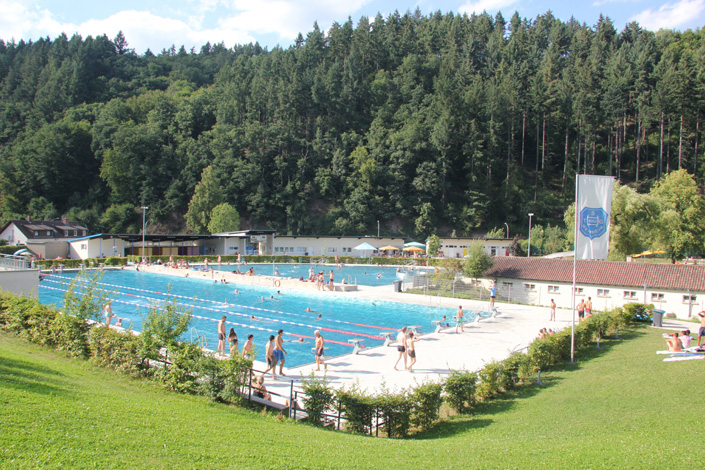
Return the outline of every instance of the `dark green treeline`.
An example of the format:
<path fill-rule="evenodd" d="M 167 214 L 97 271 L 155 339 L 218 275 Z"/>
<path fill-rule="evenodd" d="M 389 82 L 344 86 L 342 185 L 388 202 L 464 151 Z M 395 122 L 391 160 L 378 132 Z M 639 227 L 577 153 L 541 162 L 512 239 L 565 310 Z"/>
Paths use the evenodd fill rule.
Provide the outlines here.
<path fill-rule="evenodd" d="M 0 42 L 0 210 L 3 220 L 19 217 L 47 218 L 65 215 L 86 223 L 94 231 L 128 232 L 141 228 L 139 205 L 148 205 L 153 230 L 182 231 L 188 204 L 206 166 L 209 188 L 241 213 L 242 227 L 273 228 L 287 234 L 373 234 L 379 220 L 384 234 L 468 234 L 508 223 L 521 230 L 530 211 L 538 223 L 560 220 L 564 209 L 573 199 L 575 171 L 612 175 L 642 191 L 667 172 L 683 167 L 702 181 L 701 110 L 705 101 L 705 43 L 702 32 L 646 31 L 633 22 L 619 32 L 608 18 L 600 18 L 594 26 L 557 20 L 549 13 L 531 20 L 486 15 L 422 14 L 418 12 L 336 24 L 325 34 L 316 26 L 290 48 L 267 50 L 256 44 L 233 47 L 207 44 L 199 50 L 172 49 L 137 55 L 123 37 L 61 37 L 28 43 Z"/>

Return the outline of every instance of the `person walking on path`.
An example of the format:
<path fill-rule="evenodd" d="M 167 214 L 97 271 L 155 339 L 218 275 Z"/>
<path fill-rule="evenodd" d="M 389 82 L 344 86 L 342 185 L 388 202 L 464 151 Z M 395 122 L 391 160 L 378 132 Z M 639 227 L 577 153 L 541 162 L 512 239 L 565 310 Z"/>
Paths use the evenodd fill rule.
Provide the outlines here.
<path fill-rule="evenodd" d="M 225 348 L 226 334 L 226 328 L 225 323 L 227 316 L 223 315 L 218 323 L 218 345 L 217 352 L 222 355 L 224 355 Z"/>
<path fill-rule="evenodd" d="M 459 329 L 461 331 L 459 332 L 464 332 L 464 325 L 463 321 L 464 317 L 464 312 L 462 306 L 459 306 L 459 308 L 456 313 L 456 316 L 454 317 L 456 321 L 456 332 L 457 334 Z"/>
<path fill-rule="evenodd" d="M 555 321 L 556 305 L 554 299 L 551 299 L 550 308 L 550 321 Z"/>
<path fill-rule="evenodd" d="M 397 337 L 397 349 L 399 353 L 399 356 L 394 366 L 394 370 L 398 370 L 397 366 L 399 362 L 403 356 L 404 362 L 404 368 L 407 369 L 406 340 L 406 334 L 407 328 L 405 325 L 398 334 Z"/>
<path fill-rule="evenodd" d="M 279 369 L 279 375 L 284 376 L 283 371 L 283 367 L 285 360 L 285 356 L 287 353 L 283 347 L 283 329 L 279 329 L 277 333 L 277 337 L 275 339 L 275 343 L 273 352 L 275 358 L 279 363 L 280 368 Z"/>
<path fill-rule="evenodd" d="M 323 364 L 326 371 L 327 369 L 327 364 L 325 364 L 323 357 L 325 346 L 325 341 L 319 330 L 314 330 L 315 342 L 315 360 L 317 367 L 316 371 L 320 371 L 320 365 Z"/>
<path fill-rule="evenodd" d="M 581 299 L 579 304 L 577 306 L 577 310 L 578 314 L 579 322 L 583 321 L 585 314 L 585 303 L 583 299 Z"/>

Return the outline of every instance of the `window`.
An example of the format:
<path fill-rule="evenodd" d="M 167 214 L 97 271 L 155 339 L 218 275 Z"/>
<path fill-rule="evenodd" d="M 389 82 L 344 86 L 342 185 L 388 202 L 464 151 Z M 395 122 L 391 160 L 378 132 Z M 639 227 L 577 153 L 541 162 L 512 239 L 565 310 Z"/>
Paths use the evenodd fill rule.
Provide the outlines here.
<path fill-rule="evenodd" d="M 559 293 L 559 286 L 555 285 L 549 285 L 548 288 L 548 292 L 551 293 Z"/>
<path fill-rule="evenodd" d="M 87 248 L 87 244 L 81 244 L 81 248 L 82 250 L 86 250 Z"/>
<path fill-rule="evenodd" d="M 505 288 L 510 288 L 514 285 L 513 284 L 512 282 L 502 281 L 501 285 Z"/>
<path fill-rule="evenodd" d="M 536 288 L 535 284 L 526 283 L 524 284 L 525 290 L 534 292 L 536 289 Z"/>
<path fill-rule="evenodd" d="M 688 304 L 693 304 L 697 303 L 697 296 L 695 295 L 683 295 L 683 303 Z"/>
<path fill-rule="evenodd" d="M 34 236 L 37 237 L 39 236 L 39 231 L 34 231 Z"/>
<path fill-rule="evenodd" d="M 336 248 L 334 247 L 328 247 L 327 250 L 328 253 L 334 253 L 336 252 Z"/>
<path fill-rule="evenodd" d="M 497 256 L 497 247 L 493 246 L 491 247 L 490 248 L 490 252 L 491 256 Z"/>
<path fill-rule="evenodd" d="M 610 295 L 610 290 L 608 289 L 598 289 L 597 292 L 598 297 L 609 297 Z"/>
<path fill-rule="evenodd" d="M 654 301 L 664 301 L 665 297 L 666 296 L 662 293 L 652 293 L 651 296 L 651 300 Z"/>
<path fill-rule="evenodd" d="M 342 252 L 345 253 L 350 253 L 352 252 L 352 248 L 350 247 L 343 247 Z"/>
<path fill-rule="evenodd" d="M 623 297 L 626 299 L 636 299 L 637 297 L 637 292 L 635 291 L 624 291 L 624 293 Z"/>
<path fill-rule="evenodd" d="M 575 290 L 575 295 L 584 295 L 584 289 L 580 287 L 576 287 Z"/>

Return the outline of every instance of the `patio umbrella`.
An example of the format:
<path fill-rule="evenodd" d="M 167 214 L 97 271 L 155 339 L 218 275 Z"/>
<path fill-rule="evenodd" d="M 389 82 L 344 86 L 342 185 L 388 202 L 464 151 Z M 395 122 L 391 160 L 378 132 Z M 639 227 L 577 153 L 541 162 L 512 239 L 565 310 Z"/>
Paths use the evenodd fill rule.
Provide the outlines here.
<path fill-rule="evenodd" d="M 385 246 L 378 249 L 381 251 L 397 251 L 400 249 L 396 247 L 389 245 L 390 246 Z"/>
<path fill-rule="evenodd" d="M 422 248 L 414 246 L 409 246 L 411 247 L 405 247 L 403 250 L 403 251 L 408 252 L 422 252 L 426 251 Z"/>
<path fill-rule="evenodd" d="M 359 251 L 363 251 L 363 255 L 364 255 L 364 251 L 372 250 L 376 250 L 377 248 L 369 244 L 369 243 L 366 242 L 354 247 L 354 249 Z"/>
<path fill-rule="evenodd" d="M 407 247 L 411 247 L 422 248 L 425 252 L 426 245 L 418 242 L 409 242 L 404 245 L 405 249 Z"/>

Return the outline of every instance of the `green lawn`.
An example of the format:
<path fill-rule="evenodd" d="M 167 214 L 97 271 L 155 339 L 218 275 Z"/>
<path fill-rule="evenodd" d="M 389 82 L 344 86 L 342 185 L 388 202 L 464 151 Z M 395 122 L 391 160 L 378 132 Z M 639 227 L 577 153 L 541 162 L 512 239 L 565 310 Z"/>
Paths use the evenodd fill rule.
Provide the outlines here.
<path fill-rule="evenodd" d="M 702 465 L 703 427 L 701 418 L 703 401 L 701 385 L 705 361 L 665 363 L 653 351 L 664 348 L 660 331 L 644 327 L 623 335 L 627 340 L 602 342 L 605 349 L 588 353 L 577 366 L 568 366 L 544 375 L 545 387 L 526 386 L 519 392 L 488 404 L 472 416 L 450 419 L 427 434 L 403 441 L 380 439 L 321 430 L 256 412 L 210 403 L 205 398 L 178 395 L 30 344 L 0 332 L 0 468 L 376 468 L 412 467 L 419 468 L 692 468 Z"/>

